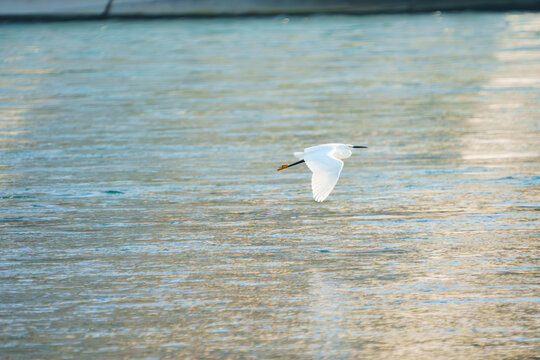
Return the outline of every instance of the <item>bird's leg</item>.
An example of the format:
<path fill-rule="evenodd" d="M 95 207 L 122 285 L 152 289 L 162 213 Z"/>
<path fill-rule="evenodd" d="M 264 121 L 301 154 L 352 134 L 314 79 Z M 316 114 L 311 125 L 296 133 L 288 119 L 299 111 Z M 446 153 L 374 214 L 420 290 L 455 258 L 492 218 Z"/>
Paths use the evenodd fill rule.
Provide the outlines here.
<path fill-rule="evenodd" d="M 302 160 L 296 162 L 288 165 L 287 164 L 283 165 L 279 168 L 276 170 L 279 171 L 295 165 L 305 162 L 306 161 L 302 159 Z"/>

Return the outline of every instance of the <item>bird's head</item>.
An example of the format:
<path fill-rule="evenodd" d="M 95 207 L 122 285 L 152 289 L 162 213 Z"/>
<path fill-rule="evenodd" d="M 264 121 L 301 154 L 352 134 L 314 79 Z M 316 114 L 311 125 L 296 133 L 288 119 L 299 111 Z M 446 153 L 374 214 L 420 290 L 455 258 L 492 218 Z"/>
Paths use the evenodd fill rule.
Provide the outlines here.
<path fill-rule="evenodd" d="M 352 154 L 352 149 L 357 148 L 366 148 L 366 146 L 358 146 L 347 144 L 342 144 L 338 146 L 337 145 L 334 155 L 336 157 L 339 159 L 345 159 L 351 156 Z"/>

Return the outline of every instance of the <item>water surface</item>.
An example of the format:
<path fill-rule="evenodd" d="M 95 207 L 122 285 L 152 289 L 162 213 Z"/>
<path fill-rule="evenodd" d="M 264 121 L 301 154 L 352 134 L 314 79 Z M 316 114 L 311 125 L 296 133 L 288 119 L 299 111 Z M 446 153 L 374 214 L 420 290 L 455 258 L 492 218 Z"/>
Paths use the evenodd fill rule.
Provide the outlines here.
<path fill-rule="evenodd" d="M 327 16 L 191 20 L 109 21 L 0 25 L 0 359 L 190 358 L 393 359 L 524 359 L 538 356 L 539 303 L 538 261 L 540 190 L 540 15 L 524 13 L 445 13 L 441 14 L 374 16 Z M 327 141 L 370 146 L 348 159 L 336 189 L 322 205 L 311 200 L 309 171 L 303 165 L 278 173 L 277 166 L 294 161 L 292 152 Z"/>

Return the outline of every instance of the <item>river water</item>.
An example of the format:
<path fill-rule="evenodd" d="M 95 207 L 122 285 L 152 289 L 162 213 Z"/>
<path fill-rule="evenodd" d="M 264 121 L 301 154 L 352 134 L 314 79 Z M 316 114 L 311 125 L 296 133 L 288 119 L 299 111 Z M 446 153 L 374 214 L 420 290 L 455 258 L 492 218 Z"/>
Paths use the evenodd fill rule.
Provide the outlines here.
<path fill-rule="evenodd" d="M 331 16 L 0 24 L 0 359 L 264 359 L 524 359 L 539 356 L 540 124 L 540 13 L 439 13 L 415 15 Z M 347 159 L 338 186 L 323 204 L 312 201 L 309 170 L 303 165 L 277 173 L 279 165 L 296 161 L 291 152 L 328 141 L 370 146 Z"/>

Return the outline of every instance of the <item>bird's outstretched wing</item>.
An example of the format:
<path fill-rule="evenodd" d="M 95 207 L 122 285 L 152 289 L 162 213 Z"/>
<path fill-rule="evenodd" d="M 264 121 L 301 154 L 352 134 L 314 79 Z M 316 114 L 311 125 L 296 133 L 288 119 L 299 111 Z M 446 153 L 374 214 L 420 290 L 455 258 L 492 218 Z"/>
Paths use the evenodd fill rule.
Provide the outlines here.
<path fill-rule="evenodd" d="M 334 188 L 339 178 L 343 166 L 343 162 L 333 156 L 334 149 L 330 150 L 327 149 L 319 151 L 309 152 L 305 154 L 304 159 L 307 165 L 312 172 L 312 187 L 313 197 L 315 201 L 320 202 L 324 201 Z"/>

